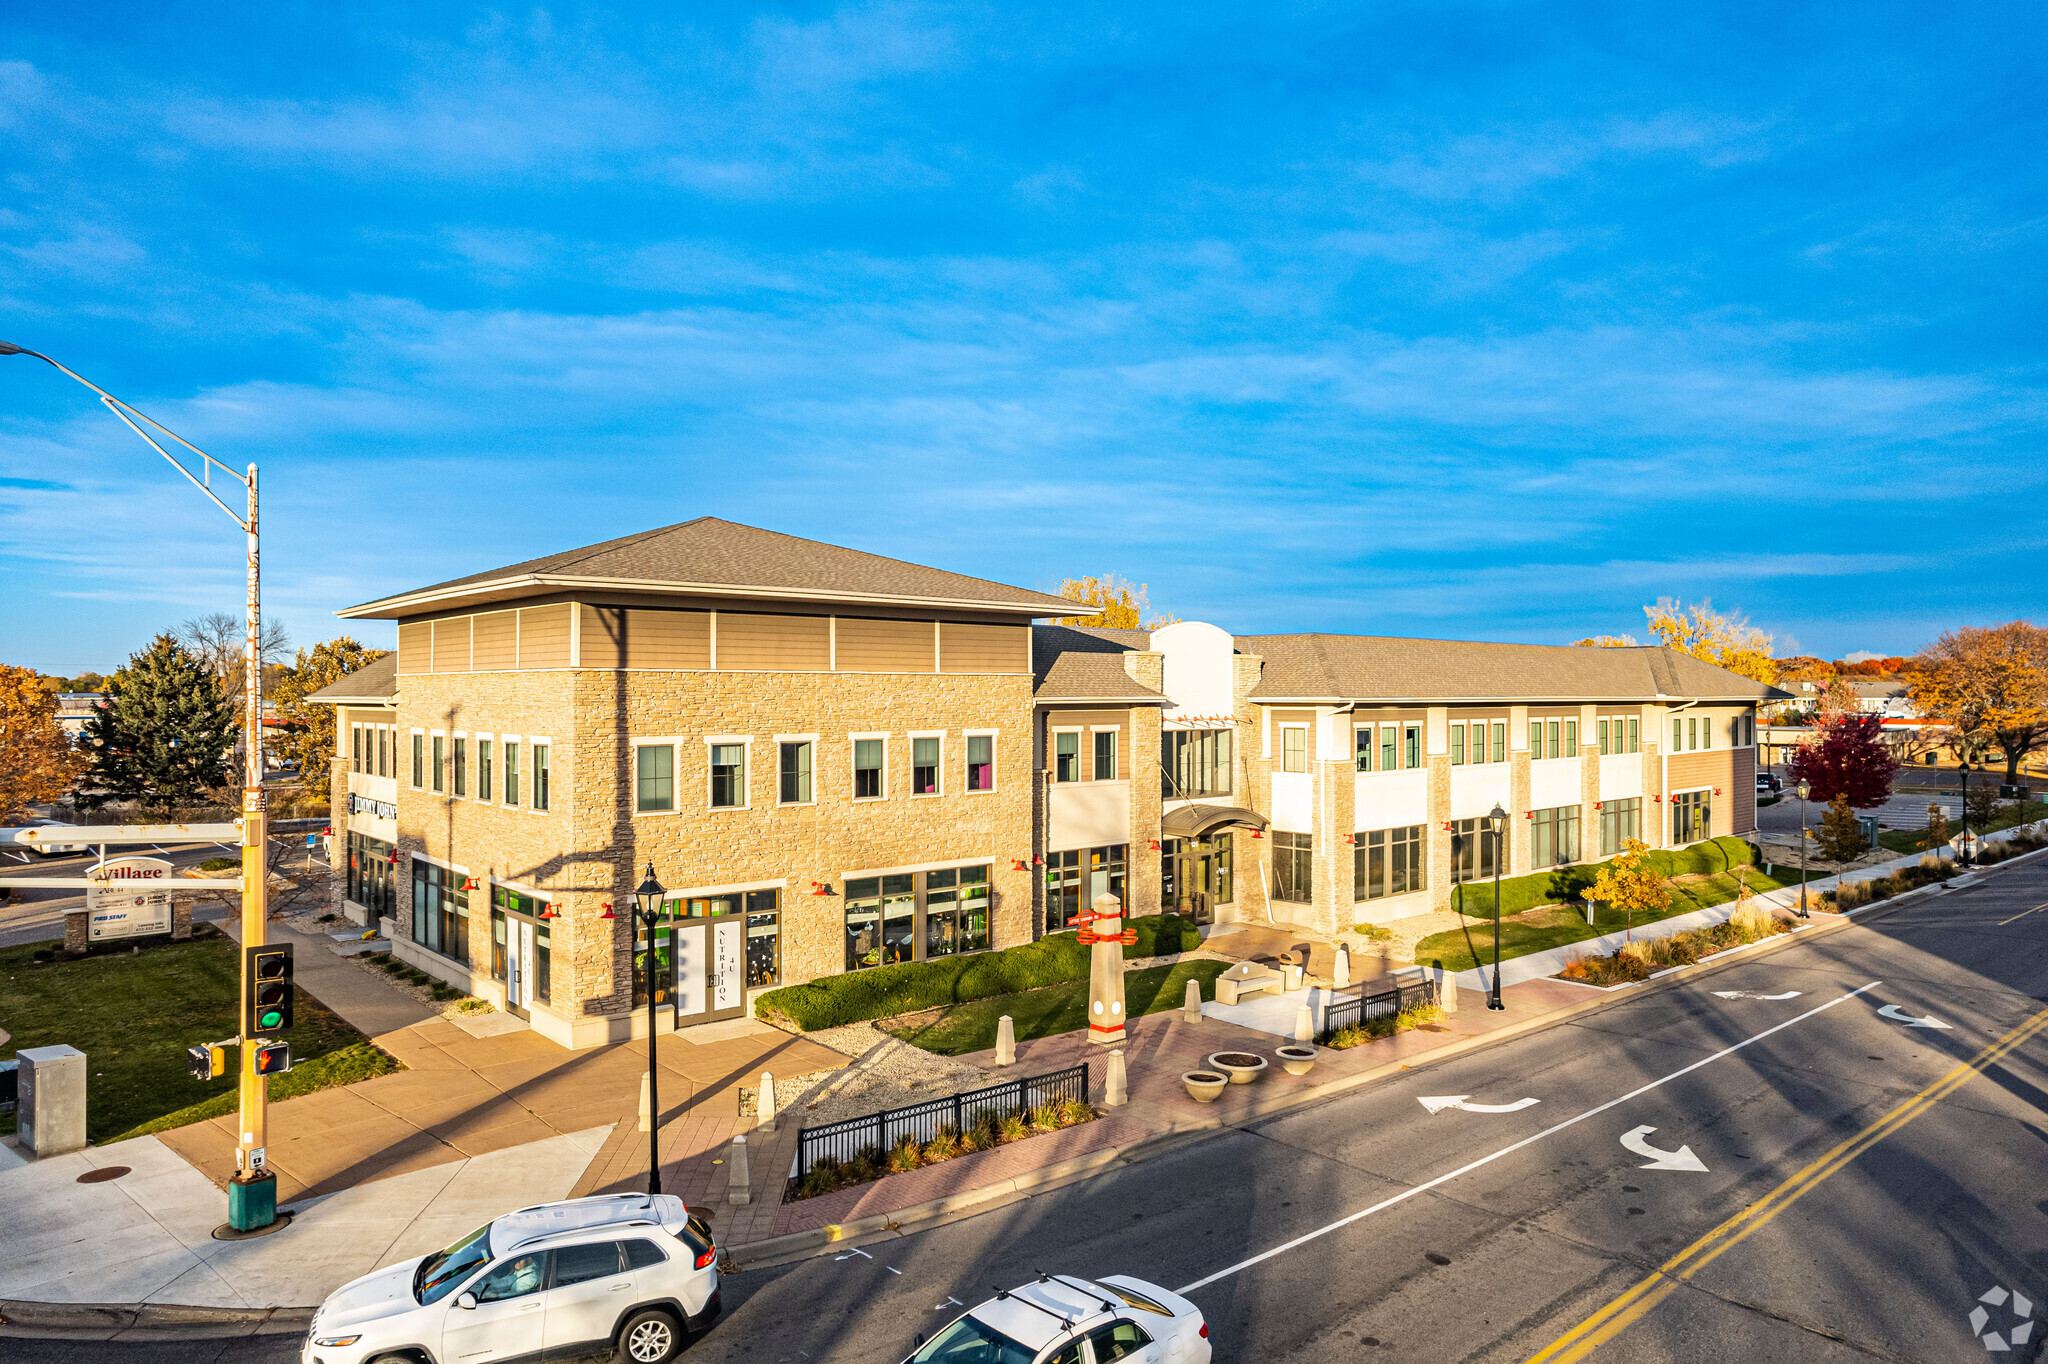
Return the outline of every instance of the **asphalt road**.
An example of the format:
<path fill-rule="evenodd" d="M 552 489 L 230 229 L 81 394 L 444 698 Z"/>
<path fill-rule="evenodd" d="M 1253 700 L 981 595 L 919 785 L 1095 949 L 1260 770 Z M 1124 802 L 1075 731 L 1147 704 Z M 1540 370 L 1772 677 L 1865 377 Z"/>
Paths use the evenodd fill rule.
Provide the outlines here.
<path fill-rule="evenodd" d="M 63 938 L 65 912 L 85 908 L 85 894 L 65 889 L 14 889 L 0 905 L 0 947 Z M 0 849 L 0 888 L 12 877 L 24 876 L 81 876 L 98 858 L 97 851 L 46 857 L 17 849 Z M 129 845 L 108 848 L 108 857 L 131 856 L 164 857 L 179 869 L 195 866 L 210 857 L 240 857 L 239 846 L 206 842 L 193 844 Z M 296 867 L 304 856 L 303 835 L 274 838 L 273 865 Z M 229 916 L 224 905 L 200 905 L 194 917 L 204 922 Z M 223 874 L 240 875 L 238 870 Z"/>
<path fill-rule="evenodd" d="M 727 1279 L 728 1315 L 687 1357 L 702 1361 L 892 1361 L 957 1308 L 1042 1270 L 1134 1274 L 1186 1292 L 1208 1313 L 1218 1361 L 1306 1364 L 1343 1360 L 1580 1358 L 1545 1350 L 1621 1298 L 1611 1338 L 1591 1341 L 1602 1361 L 1955 1360 L 1987 1358 L 1969 1317 L 1987 1291 L 2019 1290 L 2037 1328 L 2007 1359 L 2035 1358 L 2048 1294 L 2048 1034 L 2013 1041 L 2048 997 L 2048 866 L 1992 872 L 1977 887 L 1912 901 L 1858 928 L 1792 946 L 1477 1053 L 1189 1145 L 1149 1161 L 925 1233 Z M 0 1340 L 0 1359 L 76 1360 L 289 1360 L 292 1340 L 123 1345 Z M 1475 1104 L 1537 1103 L 1505 1112 L 1425 1111 L 1422 1096 L 1462 1096 Z M 2006 1296 L 1987 1311 L 1986 1330 L 2019 1325 Z M 2004 1038 L 2012 1050 L 1976 1071 L 1958 1072 Z M 1661 1169 L 1642 1148 L 1692 1156 Z"/>

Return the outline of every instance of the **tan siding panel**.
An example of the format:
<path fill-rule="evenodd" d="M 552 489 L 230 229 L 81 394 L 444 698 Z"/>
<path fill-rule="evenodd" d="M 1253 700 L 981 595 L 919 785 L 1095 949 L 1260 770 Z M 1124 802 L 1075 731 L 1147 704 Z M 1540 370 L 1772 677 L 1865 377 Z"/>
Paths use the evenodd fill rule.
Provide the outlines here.
<path fill-rule="evenodd" d="M 625 666 L 636 669 L 669 670 L 701 670 L 710 665 L 710 635 L 709 612 L 629 609 L 625 611 Z"/>
<path fill-rule="evenodd" d="M 931 621 L 882 620 L 842 617 L 837 620 L 836 670 L 844 672 L 929 673 L 934 671 L 934 633 Z"/>
<path fill-rule="evenodd" d="M 717 663 L 720 670 L 797 671 L 826 671 L 830 669 L 830 620 L 825 617 L 743 614 L 720 612 L 717 627 L 718 640 Z"/>
<path fill-rule="evenodd" d="M 1029 672 L 1029 627 L 956 623 L 948 622 L 941 625 L 941 670 L 950 673 L 1020 674 Z"/>
<path fill-rule="evenodd" d="M 472 618 L 466 616 L 433 622 L 434 660 L 433 671 L 438 673 L 471 671 Z"/>
<path fill-rule="evenodd" d="M 399 661 L 397 671 L 401 674 L 424 674 L 432 672 L 431 653 L 432 625 L 428 621 L 400 625 L 399 631 Z"/>
<path fill-rule="evenodd" d="M 627 625 L 625 608 L 596 607 L 585 605 L 580 608 L 580 666 L 585 669 L 612 670 L 624 666 Z"/>
<path fill-rule="evenodd" d="M 570 632 L 572 607 L 568 602 L 543 607 L 521 608 L 519 614 L 518 666 L 522 669 L 566 669 L 570 662 Z"/>
<path fill-rule="evenodd" d="M 516 635 L 516 612 L 508 610 L 483 614 L 474 618 L 473 666 L 477 671 L 514 669 L 517 664 Z"/>

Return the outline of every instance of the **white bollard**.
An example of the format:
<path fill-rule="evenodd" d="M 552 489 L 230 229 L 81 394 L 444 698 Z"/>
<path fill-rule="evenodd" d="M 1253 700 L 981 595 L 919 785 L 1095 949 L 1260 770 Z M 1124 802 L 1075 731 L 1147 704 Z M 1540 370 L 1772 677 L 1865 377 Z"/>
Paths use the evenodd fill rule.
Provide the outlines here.
<path fill-rule="evenodd" d="M 751 1201 L 750 1176 L 746 1138 L 742 1135 L 732 1138 L 728 1159 L 728 1203 L 737 1206 L 746 1205 Z"/>
<path fill-rule="evenodd" d="M 1458 986 L 1455 974 L 1446 968 L 1438 967 L 1436 972 L 1441 1008 L 1447 1014 L 1455 1014 L 1458 1009 Z"/>
<path fill-rule="evenodd" d="M 1201 1006 L 1202 1002 L 1199 982 L 1195 979 L 1190 979 L 1186 982 L 1183 1011 L 1184 1021 L 1191 1022 L 1199 1022 L 1202 1016 Z"/>
<path fill-rule="evenodd" d="M 1016 1047 L 1014 1023 L 1012 1016 L 1004 1015 L 999 1018 L 995 1063 L 999 1066 L 1014 1065 L 1016 1058 Z"/>
<path fill-rule="evenodd" d="M 1109 1053 L 1104 1102 L 1105 1106 L 1121 1106 L 1128 1103 L 1127 1077 L 1123 1051 L 1115 1050 Z"/>
<path fill-rule="evenodd" d="M 1333 985 L 1338 988 L 1348 987 L 1351 982 L 1350 971 L 1350 952 L 1347 944 L 1339 944 L 1335 950 L 1333 972 Z"/>
<path fill-rule="evenodd" d="M 650 1074 L 644 1071 L 640 1091 L 637 1131 L 644 1133 L 651 1130 L 651 1113 Z"/>
<path fill-rule="evenodd" d="M 1305 1003 L 1297 1007 L 1294 1030 L 1294 1038 L 1297 1043 L 1308 1044 L 1313 1043 L 1314 1033 L 1313 1015 L 1309 1006 Z"/>
<path fill-rule="evenodd" d="M 776 1113 L 777 1109 L 775 1083 L 772 1072 L 763 1071 L 757 1099 L 757 1123 L 760 1130 L 772 1133 L 776 1131 Z"/>

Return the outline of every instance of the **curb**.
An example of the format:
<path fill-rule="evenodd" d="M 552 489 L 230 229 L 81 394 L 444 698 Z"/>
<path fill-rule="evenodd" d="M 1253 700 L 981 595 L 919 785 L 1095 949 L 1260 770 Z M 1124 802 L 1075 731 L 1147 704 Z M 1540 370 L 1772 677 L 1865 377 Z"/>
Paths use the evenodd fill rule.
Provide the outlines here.
<path fill-rule="evenodd" d="M 249 1309 L 131 1303 L 48 1303 L 0 1299 L 0 1322 L 8 1326 L 112 1334 L 131 1332 L 173 1331 L 189 1337 L 192 1326 L 235 1326 L 249 1328 L 240 1334 L 258 1334 L 266 1325 L 279 1333 L 307 1331 L 316 1309 L 312 1307 Z"/>

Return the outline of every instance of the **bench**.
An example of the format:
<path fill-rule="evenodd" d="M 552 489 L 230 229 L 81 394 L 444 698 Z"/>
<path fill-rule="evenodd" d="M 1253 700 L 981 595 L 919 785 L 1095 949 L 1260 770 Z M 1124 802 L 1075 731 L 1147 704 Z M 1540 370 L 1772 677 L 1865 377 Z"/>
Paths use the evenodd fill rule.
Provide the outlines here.
<path fill-rule="evenodd" d="M 1283 980 L 1279 973 L 1256 963 L 1247 961 L 1239 963 L 1217 977 L 1215 984 L 1215 999 L 1219 1004 L 1232 1005 L 1238 1003 L 1241 996 L 1269 990 L 1277 993 L 1282 990 Z"/>

